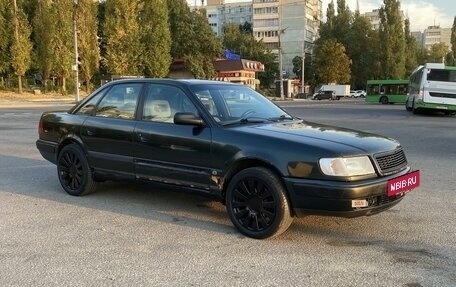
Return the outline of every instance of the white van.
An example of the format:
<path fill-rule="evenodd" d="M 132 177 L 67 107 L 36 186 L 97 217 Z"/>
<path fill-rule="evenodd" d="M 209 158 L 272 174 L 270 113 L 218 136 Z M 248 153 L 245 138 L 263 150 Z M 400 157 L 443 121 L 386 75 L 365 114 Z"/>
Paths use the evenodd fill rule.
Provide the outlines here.
<path fill-rule="evenodd" d="M 410 76 L 409 91 L 409 95 L 406 101 L 405 106 L 407 110 L 416 113 L 422 110 L 428 109 L 439 110 L 443 111 L 447 114 L 456 114 L 456 67 L 452 66 L 446 66 L 442 63 L 428 63 L 423 66 L 419 66 Z"/>

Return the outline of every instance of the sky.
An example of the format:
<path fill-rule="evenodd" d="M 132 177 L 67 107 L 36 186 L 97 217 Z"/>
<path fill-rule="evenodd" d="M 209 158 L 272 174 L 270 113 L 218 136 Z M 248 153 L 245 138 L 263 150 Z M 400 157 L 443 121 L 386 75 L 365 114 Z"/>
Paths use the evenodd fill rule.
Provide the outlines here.
<path fill-rule="evenodd" d="M 410 20 L 411 26 L 411 31 L 422 31 L 429 26 L 437 25 L 443 28 L 452 28 L 454 18 L 456 15 L 456 0 L 401 0 L 401 8 Z M 383 0 L 359 0 L 360 12 L 362 13 L 370 11 L 380 8 L 383 3 Z M 356 7 L 356 0 L 346 0 L 347 4 L 353 12 Z M 323 0 L 323 14 L 325 15 L 328 4 L 332 0 Z M 227 3 L 243 2 L 247 0 L 226 0 Z M 195 0 L 186 0 L 192 4 L 193 4 Z M 198 4 L 202 1 L 197 0 Z M 336 0 L 332 1 L 336 4 Z"/>

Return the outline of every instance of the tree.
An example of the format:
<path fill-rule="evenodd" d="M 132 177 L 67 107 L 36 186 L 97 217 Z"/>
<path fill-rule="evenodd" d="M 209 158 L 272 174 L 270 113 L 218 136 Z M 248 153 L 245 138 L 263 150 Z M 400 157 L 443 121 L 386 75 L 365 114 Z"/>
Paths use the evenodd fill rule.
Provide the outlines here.
<path fill-rule="evenodd" d="M 379 10 L 380 21 L 381 23 L 379 32 L 380 36 L 379 54 L 383 60 L 382 69 L 382 77 L 385 79 L 402 79 L 405 75 L 405 41 L 400 10 L 400 2 L 397 0 L 384 0 L 384 4 Z"/>
<path fill-rule="evenodd" d="M 25 74 L 29 67 L 31 62 L 31 54 L 32 46 L 30 40 L 31 29 L 28 23 L 27 18 L 21 7 L 18 7 L 16 0 L 13 0 L 13 18 L 12 16 L 14 31 L 14 35 L 10 51 L 11 55 L 11 64 L 13 68 L 14 72 L 18 77 L 18 92 L 22 94 L 22 78 Z"/>
<path fill-rule="evenodd" d="M 240 25 L 240 29 L 246 34 L 248 34 L 252 35 L 253 33 L 253 27 L 252 23 L 246 21 L 246 22 L 243 23 L 245 24 Z"/>
<path fill-rule="evenodd" d="M 311 84 L 309 85 L 314 86 L 318 83 L 315 82 L 314 72 L 314 69 L 312 61 L 312 58 L 310 54 L 306 54 L 306 56 L 304 59 L 304 83 Z M 293 69 L 293 73 L 298 76 L 299 79 L 302 83 L 302 57 L 300 56 L 296 56 L 292 59 Z"/>
<path fill-rule="evenodd" d="M 258 74 L 261 87 L 269 87 L 278 76 L 278 66 L 275 60 L 275 55 L 267 49 L 264 43 L 255 39 L 253 35 L 245 32 L 244 28 L 234 24 L 225 24 L 223 28 L 224 34 L 223 32 L 222 41 L 223 47 L 241 55 L 243 58 L 261 62 L 265 67 L 265 71 Z"/>
<path fill-rule="evenodd" d="M 54 25 L 53 45 L 54 53 L 53 57 L 57 59 L 54 64 L 55 71 L 61 78 L 61 87 L 62 93 L 66 93 L 66 79 L 70 77 L 71 73 L 71 69 L 73 62 L 73 26 L 72 22 L 73 2 L 72 0 L 55 0 L 52 7 L 53 7 L 51 15 L 52 19 L 55 19 Z"/>
<path fill-rule="evenodd" d="M 10 60 L 10 52 L 9 48 L 11 44 L 11 39 L 12 41 L 11 35 L 13 34 L 12 30 L 7 27 L 11 26 L 7 24 L 11 21 L 9 20 L 7 12 L 9 11 L 6 9 L 8 4 L 8 0 L 0 0 L 0 74 L 4 74 L 9 70 L 11 61 Z M 3 76 L 1 84 L 3 87 Z"/>
<path fill-rule="evenodd" d="M 195 52 L 188 51 L 184 58 L 186 65 L 196 78 L 204 78 L 209 79 L 216 76 L 216 72 L 212 63 L 222 54 L 222 46 L 220 41 L 213 32 L 211 27 L 210 27 L 204 12 L 196 10 L 192 12 L 192 32 L 191 36 L 194 41 L 192 41 L 193 51 Z"/>
<path fill-rule="evenodd" d="M 451 44 L 451 48 L 450 57 L 449 55 L 450 61 L 447 63 L 450 65 L 456 66 L 456 15 L 454 18 L 453 25 L 451 31 L 451 41 L 450 39 Z"/>
<path fill-rule="evenodd" d="M 106 41 L 106 47 L 105 64 L 108 72 L 121 75 L 137 75 L 140 71 L 140 54 L 142 50 L 140 40 L 140 28 L 137 20 L 140 2 L 127 0 L 111 0 L 106 2 L 105 24 L 103 28 L 105 33 Z"/>
<path fill-rule="evenodd" d="M 222 49 L 221 43 L 212 30 L 206 18 L 204 9 L 196 10 L 190 12 L 189 8 L 185 1 L 168 0 L 169 18 L 169 22 L 171 34 L 173 41 L 171 47 L 171 55 L 174 59 L 179 58 L 184 60 L 186 69 L 192 73 L 195 78 L 211 78 L 215 76 L 216 72 L 213 65 L 214 60 L 221 55 Z"/>
<path fill-rule="evenodd" d="M 171 62 L 170 50 L 171 48 L 171 38 L 168 20 L 168 9 L 166 3 L 160 0 L 150 0 L 148 1 L 144 1 L 139 24 L 140 24 L 140 30 L 142 47 L 141 60 L 143 67 L 143 71 L 146 76 L 153 77 L 164 77 L 168 75 Z"/>
<path fill-rule="evenodd" d="M 418 65 L 417 59 L 418 49 L 417 45 L 416 40 L 411 34 L 410 29 L 410 23 L 409 19 L 405 19 L 404 25 L 405 43 L 406 47 L 405 52 L 405 69 L 406 75 L 410 75 Z"/>
<path fill-rule="evenodd" d="M 334 40 L 328 40 L 321 45 L 316 48 L 315 55 L 315 71 L 320 80 L 325 83 L 335 83 L 344 84 L 350 82 L 350 61 L 348 57 L 345 52 L 345 48 L 342 44 L 337 42 Z"/>
<path fill-rule="evenodd" d="M 448 47 L 445 43 L 441 42 L 440 42 L 432 45 L 430 50 L 429 52 L 429 56 L 428 61 L 431 62 L 439 63 L 443 63 L 446 55 L 447 55 L 448 51 Z"/>
<path fill-rule="evenodd" d="M 55 26 L 52 11 L 52 0 L 43 0 L 38 2 L 38 6 L 33 20 L 34 50 L 34 60 L 35 64 L 42 76 L 44 87 L 44 92 L 46 92 L 48 88 L 48 80 L 54 67 L 55 60 L 54 53 L 54 44 Z"/>
<path fill-rule="evenodd" d="M 372 29 L 372 27 L 368 19 L 356 12 L 353 17 L 353 21 L 350 26 L 349 30 L 345 32 L 346 36 L 346 52 L 351 60 L 351 85 L 355 88 L 359 89 L 365 87 L 367 80 L 375 78 L 375 67 L 377 47 L 372 43 L 376 42 L 378 32 Z"/>
<path fill-rule="evenodd" d="M 79 1 L 77 6 L 78 24 L 77 22 L 78 32 L 78 54 L 80 58 L 80 68 L 79 70 L 86 87 L 86 91 L 89 92 L 90 88 L 90 83 L 94 74 L 95 74 L 99 67 L 100 54 L 99 50 L 97 32 L 97 2 L 89 1 Z"/>
<path fill-rule="evenodd" d="M 319 31 L 320 37 L 319 39 L 322 39 L 319 41 L 325 42 L 323 41 L 335 38 L 334 33 L 335 19 L 335 15 L 334 2 L 332 1 L 328 4 L 326 16 L 327 17 L 327 21 L 323 23 L 321 23 Z"/>
<path fill-rule="evenodd" d="M 349 8 L 346 4 L 345 0 L 337 0 L 337 15 L 334 19 L 334 25 L 333 32 L 336 40 L 340 43 L 347 49 L 351 43 L 348 38 L 349 32 L 351 28 L 353 19 L 353 14 Z"/>

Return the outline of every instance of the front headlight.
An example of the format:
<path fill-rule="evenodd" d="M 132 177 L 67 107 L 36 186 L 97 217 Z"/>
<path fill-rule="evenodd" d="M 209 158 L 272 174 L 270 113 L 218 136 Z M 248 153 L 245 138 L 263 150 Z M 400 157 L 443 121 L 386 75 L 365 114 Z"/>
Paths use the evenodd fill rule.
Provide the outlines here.
<path fill-rule="evenodd" d="M 334 176 L 347 176 L 345 177 L 356 176 L 374 174 L 375 172 L 371 162 L 367 156 L 358 156 L 360 157 L 342 158 L 323 158 L 319 160 L 319 164 L 322 171 L 325 175 Z"/>

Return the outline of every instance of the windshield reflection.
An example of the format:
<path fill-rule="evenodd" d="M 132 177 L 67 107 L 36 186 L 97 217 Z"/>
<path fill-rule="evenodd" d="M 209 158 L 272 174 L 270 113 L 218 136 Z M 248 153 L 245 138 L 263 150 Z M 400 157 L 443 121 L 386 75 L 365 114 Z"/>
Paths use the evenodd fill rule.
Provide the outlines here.
<path fill-rule="evenodd" d="M 201 102 L 212 117 L 220 124 L 226 126 L 235 124 L 258 123 L 270 121 L 276 122 L 278 121 L 291 120 L 294 118 L 262 95 L 248 87 L 243 86 L 220 84 L 212 84 L 210 85 L 196 85 L 191 87 L 193 92 Z"/>

